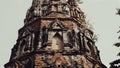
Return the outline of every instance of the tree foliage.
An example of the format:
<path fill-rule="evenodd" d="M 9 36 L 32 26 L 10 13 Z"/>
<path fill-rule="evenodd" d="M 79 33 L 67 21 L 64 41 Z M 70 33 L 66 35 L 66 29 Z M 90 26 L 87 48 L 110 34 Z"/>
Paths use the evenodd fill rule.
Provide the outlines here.
<path fill-rule="evenodd" d="M 110 68 L 120 68 L 120 59 L 119 59 L 112 61 L 110 64 Z M 118 42 L 114 44 L 114 46 L 119 47 L 120 47 L 120 42 Z M 120 56 L 120 52 L 116 55 L 119 56 Z M 120 39 L 120 36 L 117 38 Z M 119 29 L 119 31 L 120 31 L 120 30 Z M 119 33 L 119 32 L 118 31 L 118 33 Z"/>
<path fill-rule="evenodd" d="M 114 44 L 116 47 L 120 47 L 120 42 L 118 42 Z"/>
<path fill-rule="evenodd" d="M 110 68 L 120 68 L 120 59 L 116 59 L 118 60 L 114 60 L 114 61 L 110 63 Z"/>

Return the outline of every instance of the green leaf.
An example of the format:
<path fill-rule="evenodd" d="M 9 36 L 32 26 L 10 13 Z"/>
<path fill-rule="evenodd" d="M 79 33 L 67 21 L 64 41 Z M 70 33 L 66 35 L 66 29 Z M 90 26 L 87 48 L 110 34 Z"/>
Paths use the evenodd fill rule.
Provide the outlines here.
<path fill-rule="evenodd" d="M 120 56 L 120 52 L 116 55 L 119 56 Z"/>
<path fill-rule="evenodd" d="M 116 47 L 120 47 L 120 42 L 118 42 L 114 44 Z"/>
<path fill-rule="evenodd" d="M 118 59 L 110 63 L 110 68 L 119 68 L 120 64 L 119 66 L 120 60 L 120 59 Z"/>

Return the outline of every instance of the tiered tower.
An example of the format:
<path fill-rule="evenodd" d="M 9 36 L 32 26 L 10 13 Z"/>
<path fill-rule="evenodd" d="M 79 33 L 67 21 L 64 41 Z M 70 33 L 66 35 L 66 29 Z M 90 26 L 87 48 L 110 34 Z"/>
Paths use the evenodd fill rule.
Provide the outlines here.
<path fill-rule="evenodd" d="M 78 0 L 33 0 L 32 6 L 27 12 L 26 18 L 24 21 L 24 25 L 19 31 L 19 33 L 16 45 L 13 46 L 11 57 L 9 61 L 5 66 L 5 68 L 105 68 L 107 67 L 103 65 L 100 59 L 99 52 L 97 48 L 93 39 L 94 34 L 92 30 L 88 29 L 85 19 L 84 13 L 82 12 L 78 6 L 77 1 Z"/>

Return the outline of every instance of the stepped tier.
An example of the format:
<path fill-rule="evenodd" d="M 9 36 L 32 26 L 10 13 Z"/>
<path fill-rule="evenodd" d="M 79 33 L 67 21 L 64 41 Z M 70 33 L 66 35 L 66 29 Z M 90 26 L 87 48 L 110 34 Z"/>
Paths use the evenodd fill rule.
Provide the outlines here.
<path fill-rule="evenodd" d="M 26 17 L 24 21 L 24 25 L 18 32 L 18 37 L 17 42 L 12 49 L 11 57 L 9 62 L 5 65 L 5 68 L 105 68 L 107 67 L 103 64 L 102 63 L 99 55 L 99 51 L 95 45 L 94 36 L 94 34 L 92 30 L 87 27 L 88 25 L 85 20 L 85 18 L 84 14 L 78 6 L 77 1 L 78 0 L 33 0 L 32 6 L 28 9 Z"/>

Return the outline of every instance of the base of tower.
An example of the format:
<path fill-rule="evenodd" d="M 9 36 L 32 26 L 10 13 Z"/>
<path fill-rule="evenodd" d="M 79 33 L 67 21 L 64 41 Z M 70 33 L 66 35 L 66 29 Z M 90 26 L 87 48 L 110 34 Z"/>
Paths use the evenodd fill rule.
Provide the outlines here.
<path fill-rule="evenodd" d="M 4 68 L 108 68 L 99 61 L 94 60 L 92 57 L 88 57 L 88 56 L 79 52 L 70 52 L 72 53 L 68 52 L 59 52 L 61 51 L 56 52 L 52 51 L 54 52 L 49 52 L 42 50 L 38 51 L 40 50 L 29 53 L 24 54 L 24 55 L 12 60 L 4 66 L 6 67 Z"/>

